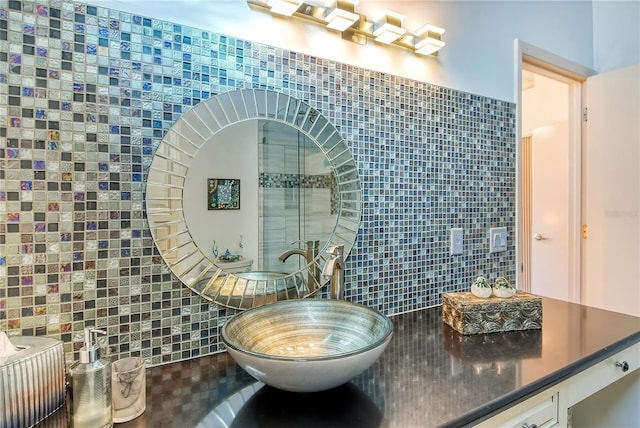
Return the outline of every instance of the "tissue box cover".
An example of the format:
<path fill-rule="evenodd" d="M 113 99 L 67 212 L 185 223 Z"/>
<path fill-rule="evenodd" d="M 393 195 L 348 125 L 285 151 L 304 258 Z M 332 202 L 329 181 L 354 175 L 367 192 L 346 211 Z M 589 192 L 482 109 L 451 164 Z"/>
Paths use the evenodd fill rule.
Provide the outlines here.
<path fill-rule="evenodd" d="M 11 342 L 21 351 L 0 360 L 0 427 L 13 428 L 31 427 L 44 419 L 64 404 L 65 400 L 65 371 L 63 345 L 61 341 L 52 338 L 19 336 L 10 338 Z"/>
<path fill-rule="evenodd" d="M 528 293 L 520 292 L 509 298 L 499 298 L 494 296 L 487 298 L 478 298 L 470 292 L 460 292 L 458 293 L 443 293 L 442 311 L 443 321 L 459 333 L 467 335 L 500 332 L 521 330 L 542 329 L 542 297 Z"/>

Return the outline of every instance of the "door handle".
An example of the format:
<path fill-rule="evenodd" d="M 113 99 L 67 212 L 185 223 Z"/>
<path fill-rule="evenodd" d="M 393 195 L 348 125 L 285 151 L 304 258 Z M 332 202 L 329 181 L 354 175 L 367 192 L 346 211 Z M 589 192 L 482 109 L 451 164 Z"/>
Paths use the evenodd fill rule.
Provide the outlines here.
<path fill-rule="evenodd" d="M 542 240 L 546 240 L 548 238 L 543 237 L 540 233 L 536 233 L 533 237 L 534 239 L 538 241 Z"/>

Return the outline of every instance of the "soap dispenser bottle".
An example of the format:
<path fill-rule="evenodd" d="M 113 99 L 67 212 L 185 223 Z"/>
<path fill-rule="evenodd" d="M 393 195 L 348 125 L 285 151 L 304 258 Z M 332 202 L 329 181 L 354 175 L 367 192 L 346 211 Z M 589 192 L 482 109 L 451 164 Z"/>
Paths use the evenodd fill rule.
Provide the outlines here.
<path fill-rule="evenodd" d="M 112 370 L 110 361 L 105 358 L 100 359 L 100 349 L 95 340 L 96 334 L 107 334 L 103 331 L 87 327 L 84 331 L 84 346 L 79 350 L 80 358 L 79 363 L 70 369 L 72 381 L 72 420 L 74 428 L 108 428 L 113 426 L 111 384 L 111 376 Z"/>

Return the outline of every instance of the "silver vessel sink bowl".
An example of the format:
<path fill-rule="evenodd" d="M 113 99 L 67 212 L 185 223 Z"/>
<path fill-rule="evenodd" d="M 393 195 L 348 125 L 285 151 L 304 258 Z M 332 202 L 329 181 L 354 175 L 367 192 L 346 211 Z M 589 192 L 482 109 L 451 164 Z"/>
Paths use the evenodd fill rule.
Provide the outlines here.
<path fill-rule="evenodd" d="M 278 302 L 251 309 L 233 316 L 223 327 L 221 337 L 229 353 L 236 362 L 252 376 L 263 383 L 282 390 L 297 392 L 313 392 L 325 390 L 344 384 L 364 371 L 381 355 L 392 337 L 393 325 L 389 318 L 369 307 L 341 300 L 303 299 Z"/>

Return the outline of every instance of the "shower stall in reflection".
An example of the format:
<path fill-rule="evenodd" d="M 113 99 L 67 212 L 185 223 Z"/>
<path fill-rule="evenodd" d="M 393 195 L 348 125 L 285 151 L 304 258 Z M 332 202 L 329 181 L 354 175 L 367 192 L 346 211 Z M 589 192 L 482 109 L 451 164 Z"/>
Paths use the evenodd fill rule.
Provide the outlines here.
<path fill-rule="evenodd" d="M 293 272 L 305 266 L 310 258 L 324 247 L 336 224 L 338 205 L 336 182 L 328 159 L 315 142 L 302 133 L 290 126 L 274 121 L 261 121 L 258 132 L 259 150 L 258 227 L 261 238 L 258 251 L 258 264 L 262 270 L 281 272 Z"/>

